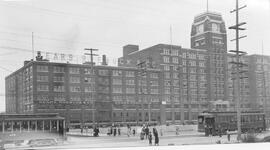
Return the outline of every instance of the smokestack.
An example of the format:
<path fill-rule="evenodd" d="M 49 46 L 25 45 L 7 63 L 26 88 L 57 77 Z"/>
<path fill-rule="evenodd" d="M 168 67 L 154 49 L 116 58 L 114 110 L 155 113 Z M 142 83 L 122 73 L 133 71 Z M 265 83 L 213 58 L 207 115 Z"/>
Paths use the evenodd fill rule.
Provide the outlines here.
<path fill-rule="evenodd" d="M 106 55 L 102 55 L 102 65 L 107 66 L 108 65 L 106 59 Z"/>

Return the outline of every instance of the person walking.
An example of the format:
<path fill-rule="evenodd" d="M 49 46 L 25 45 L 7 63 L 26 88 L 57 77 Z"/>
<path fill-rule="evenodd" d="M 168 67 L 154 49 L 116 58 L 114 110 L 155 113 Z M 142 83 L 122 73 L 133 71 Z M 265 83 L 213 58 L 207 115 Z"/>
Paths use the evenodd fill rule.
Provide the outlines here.
<path fill-rule="evenodd" d="M 153 134 L 155 138 L 155 147 L 157 145 L 158 147 L 159 143 L 159 140 L 158 133 L 156 129 L 157 128 L 153 128 Z"/>
<path fill-rule="evenodd" d="M 131 129 L 129 125 L 127 125 L 127 136 L 130 137 L 131 131 Z"/>
<path fill-rule="evenodd" d="M 230 135 L 229 130 L 226 131 L 227 135 L 227 138 L 230 143 Z"/>
<path fill-rule="evenodd" d="M 118 136 L 122 135 L 121 134 L 120 124 L 118 127 Z"/>
<path fill-rule="evenodd" d="M 149 143 L 149 145 L 152 145 L 152 135 L 150 130 L 148 137 Z"/>
<path fill-rule="evenodd" d="M 147 127 L 146 125 L 145 132 L 146 139 L 148 139 L 149 131 L 148 125 Z"/>
<path fill-rule="evenodd" d="M 134 127 L 133 131 L 133 135 L 134 137 L 136 132 Z"/>
<path fill-rule="evenodd" d="M 176 125 L 176 135 L 179 135 L 180 130 L 178 125 L 177 127 Z"/>
<path fill-rule="evenodd" d="M 113 128 L 113 135 L 116 136 L 117 130 L 115 126 Z"/>

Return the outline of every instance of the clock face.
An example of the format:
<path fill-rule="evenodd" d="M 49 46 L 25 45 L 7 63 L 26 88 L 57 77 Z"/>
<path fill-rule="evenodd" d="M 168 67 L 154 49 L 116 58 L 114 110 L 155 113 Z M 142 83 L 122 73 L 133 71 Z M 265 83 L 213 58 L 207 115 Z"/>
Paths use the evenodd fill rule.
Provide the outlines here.
<path fill-rule="evenodd" d="M 212 31 L 215 32 L 220 32 L 220 25 L 216 23 L 212 23 Z"/>
<path fill-rule="evenodd" d="M 205 25 L 201 24 L 197 26 L 196 29 L 197 34 L 202 33 L 204 30 L 204 26 Z"/>

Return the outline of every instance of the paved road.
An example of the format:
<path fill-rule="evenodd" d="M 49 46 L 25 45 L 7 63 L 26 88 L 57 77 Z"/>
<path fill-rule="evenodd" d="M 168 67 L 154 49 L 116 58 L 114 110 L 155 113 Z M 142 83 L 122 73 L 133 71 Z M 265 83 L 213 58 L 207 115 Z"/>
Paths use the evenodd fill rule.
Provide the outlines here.
<path fill-rule="evenodd" d="M 122 135 L 124 136 L 115 136 L 117 137 L 111 136 L 90 137 L 80 136 L 68 136 L 68 141 L 66 142 L 62 145 L 46 147 L 36 147 L 33 149 L 74 149 L 105 148 L 112 148 L 131 147 L 129 148 L 136 147 L 155 147 L 153 146 L 149 146 L 148 141 L 149 140 L 140 140 L 138 136 L 133 136 L 129 137 Z M 233 143 L 237 143 L 236 139 L 236 135 L 232 135 L 231 137 L 231 141 L 229 142 L 228 141 L 226 136 L 219 137 L 217 136 L 206 137 L 199 133 L 195 134 L 197 135 L 191 134 L 186 134 L 182 133 L 184 134 L 178 136 L 174 135 L 166 136 L 161 136 L 159 145 L 162 146 L 166 146 L 171 145 L 175 146 L 192 145 L 201 145 L 216 144 L 217 140 L 224 144 L 227 143 Z M 269 134 L 269 132 L 264 134 Z M 15 148 L 13 149 L 17 149 L 19 148 Z M 24 149 L 26 148 L 21 148 Z"/>

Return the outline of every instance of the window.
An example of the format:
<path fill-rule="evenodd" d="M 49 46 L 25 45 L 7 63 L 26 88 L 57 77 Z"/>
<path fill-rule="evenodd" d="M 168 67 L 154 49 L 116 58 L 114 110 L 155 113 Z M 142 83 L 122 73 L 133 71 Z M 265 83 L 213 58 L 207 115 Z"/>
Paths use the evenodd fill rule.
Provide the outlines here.
<path fill-rule="evenodd" d="M 48 76 L 46 76 L 38 75 L 37 77 L 37 81 L 46 82 L 48 82 Z"/>
<path fill-rule="evenodd" d="M 150 92 L 152 94 L 158 94 L 158 89 L 151 89 Z"/>
<path fill-rule="evenodd" d="M 42 65 L 37 65 L 37 72 L 48 72 L 48 66 Z"/>
<path fill-rule="evenodd" d="M 113 79 L 112 84 L 115 85 L 122 85 L 122 80 L 120 79 Z"/>
<path fill-rule="evenodd" d="M 95 82 L 94 78 L 89 77 L 85 77 L 84 79 L 84 83 L 95 83 Z"/>
<path fill-rule="evenodd" d="M 163 49 L 163 54 L 168 55 L 170 55 L 170 50 L 168 49 Z"/>
<path fill-rule="evenodd" d="M 135 84 L 134 80 L 126 80 L 126 85 L 135 85 Z"/>
<path fill-rule="evenodd" d="M 190 68 L 189 71 L 190 69 L 190 73 L 196 73 L 196 68 Z"/>
<path fill-rule="evenodd" d="M 126 71 L 126 77 L 134 77 L 135 76 L 134 71 Z"/>
<path fill-rule="evenodd" d="M 189 61 L 189 65 L 192 66 L 196 66 L 196 61 Z"/>
<path fill-rule="evenodd" d="M 198 53 L 198 58 L 201 60 L 205 60 L 205 55 L 199 54 Z"/>
<path fill-rule="evenodd" d="M 150 85 L 153 86 L 158 86 L 158 81 L 150 81 Z"/>
<path fill-rule="evenodd" d="M 190 80 L 192 81 L 196 81 L 196 75 L 190 75 Z"/>
<path fill-rule="evenodd" d="M 85 74 L 91 75 L 92 73 L 91 68 L 85 68 L 84 71 Z M 94 73 L 94 70 L 93 71 Z"/>
<path fill-rule="evenodd" d="M 178 79 L 179 77 L 179 73 L 173 73 L 173 77 L 174 79 Z"/>
<path fill-rule="evenodd" d="M 70 100 L 73 101 L 81 101 L 81 99 L 79 95 L 74 95 L 70 97 Z"/>
<path fill-rule="evenodd" d="M 170 63 L 170 57 L 166 56 L 163 56 L 163 62 L 166 63 Z"/>
<path fill-rule="evenodd" d="M 81 90 L 80 86 L 70 86 L 70 91 L 73 92 L 80 92 Z"/>
<path fill-rule="evenodd" d="M 164 65 L 164 70 L 169 71 L 170 70 L 170 66 L 168 65 Z"/>
<path fill-rule="evenodd" d="M 64 77 L 62 76 L 54 76 L 53 81 L 56 82 L 64 82 Z"/>
<path fill-rule="evenodd" d="M 126 93 L 133 94 L 135 93 L 135 88 L 126 88 Z"/>
<path fill-rule="evenodd" d="M 64 73 L 65 72 L 64 67 L 60 67 L 56 66 L 53 68 L 53 72 L 58 73 Z"/>
<path fill-rule="evenodd" d="M 212 23 L 212 31 L 215 32 L 220 32 L 220 25 L 216 23 Z"/>
<path fill-rule="evenodd" d="M 171 81 L 167 80 L 165 80 L 164 83 L 165 86 L 170 86 L 171 85 Z"/>
<path fill-rule="evenodd" d="M 109 74 L 108 70 L 98 70 L 99 75 L 106 76 Z"/>
<path fill-rule="evenodd" d="M 178 63 L 178 58 L 177 57 L 173 57 L 172 59 L 173 63 L 179 64 Z"/>
<path fill-rule="evenodd" d="M 95 91 L 94 88 L 95 87 L 87 86 L 85 88 L 85 92 L 94 92 Z"/>
<path fill-rule="evenodd" d="M 165 80 L 166 79 L 170 79 L 170 73 L 169 72 L 165 72 L 164 75 Z"/>
<path fill-rule="evenodd" d="M 204 32 L 204 28 L 203 24 L 199 24 L 201 25 L 196 26 L 196 30 L 197 34 L 199 34 Z"/>
<path fill-rule="evenodd" d="M 65 87 L 62 85 L 55 85 L 54 88 L 54 92 L 64 92 L 65 91 Z"/>
<path fill-rule="evenodd" d="M 80 73 L 80 69 L 78 68 L 69 68 L 69 73 L 72 74 L 79 74 Z"/>
<path fill-rule="evenodd" d="M 65 96 L 62 94 L 56 94 L 54 97 L 54 101 L 65 101 Z"/>
<path fill-rule="evenodd" d="M 201 67 L 205 67 L 205 63 L 203 62 L 199 62 L 199 66 Z"/>
<path fill-rule="evenodd" d="M 38 85 L 37 86 L 37 91 L 49 91 L 49 86 L 48 85 L 44 85 L 40 84 Z"/>
<path fill-rule="evenodd" d="M 113 70 L 112 73 L 113 76 L 122 76 L 122 71 L 120 70 Z"/>
<path fill-rule="evenodd" d="M 158 78 L 158 73 L 150 73 L 150 78 Z"/>
<path fill-rule="evenodd" d="M 113 87 L 113 93 L 122 93 L 122 88 L 120 87 Z"/>
<path fill-rule="evenodd" d="M 165 94 L 170 94 L 170 89 L 169 88 L 165 88 L 164 91 Z"/>
<path fill-rule="evenodd" d="M 37 100 L 40 101 L 49 101 L 48 95 L 37 94 L 39 95 L 37 95 Z"/>
<path fill-rule="evenodd" d="M 172 54 L 170 55 L 174 56 L 178 56 L 178 50 L 172 50 Z"/>
<path fill-rule="evenodd" d="M 70 77 L 70 81 L 69 79 L 70 83 L 80 83 L 80 77 Z"/>

